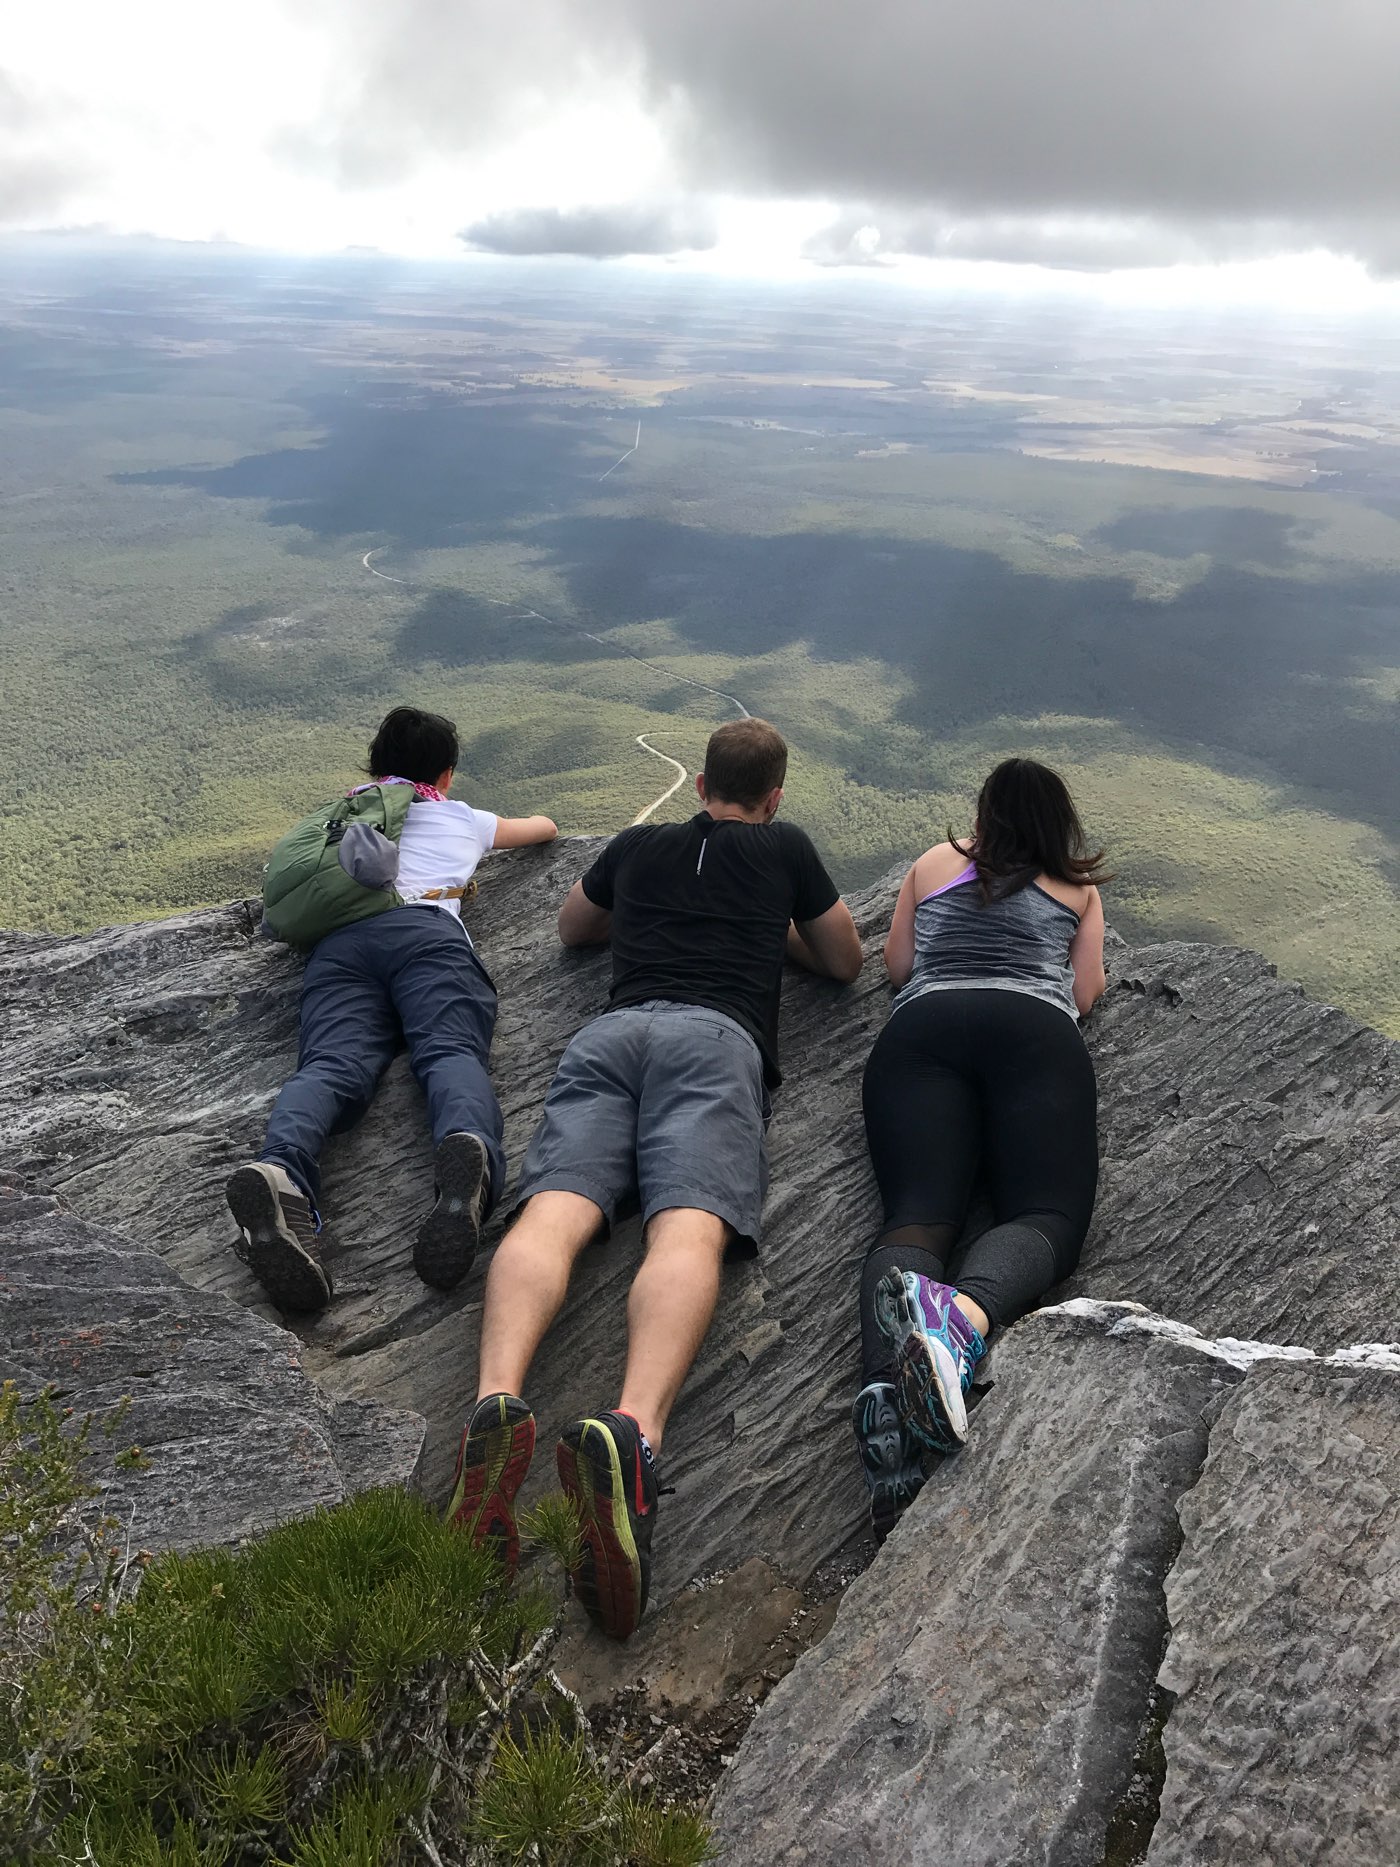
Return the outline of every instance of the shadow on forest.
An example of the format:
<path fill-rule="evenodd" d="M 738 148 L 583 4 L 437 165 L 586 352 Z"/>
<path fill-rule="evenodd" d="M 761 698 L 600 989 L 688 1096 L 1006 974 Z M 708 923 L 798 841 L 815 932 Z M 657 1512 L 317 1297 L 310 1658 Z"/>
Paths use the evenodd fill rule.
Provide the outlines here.
<path fill-rule="evenodd" d="M 523 419 L 520 404 L 446 403 L 439 407 L 379 407 L 358 402 L 321 399 L 308 404 L 309 416 L 327 427 L 326 437 L 313 445 L 251 455 L 225 467 L 164 469 L 114 476 L 118 483 L 149 486 L 179 485 L 221 498 L 269 500 L 268 523 L 302 528 L 324 539 L 384 535 L 409 548 L 442 548 L 496 533 L 504 523 L 548 510 L 553 500 L 574 501 L 606 462 L 607 449 L 598 447 L 605 425 L 596 411 L 571 419 L 542 407 L 534 417 Z"/>
<path fill-rule="evenodd" d="M 565 582 L 570 598 L 558 614 L 602 633 L 628 623 L 666 619 L 693 648 L 746 657 L 800 641 L 830 660 L 879 657 L 912 682 L 901 714 L 925 734 L 964 729 L 999 715 L 1089 714 L 1265 767 L 1391 834 L 1400 815 L 1400 741 L 1395 708 L 1368 699 L 1351 682 L 1400 658 L 1400 578 L 1371 573 L 1319 584 L 1264 573 L 1292 562 L 1298 525 L 1277 514 L 1231 505 L 1181 511 L 1143 507 L 1100 531 L 1114 545 L 1170 556 L 1229 556 L 1168 602 L 1140 600 L 1126 578 L 1044 576 L 1016 571 L 994 553 L 851 530 L 757 535 L 637 517 L 563 516 L 597 481 L 602 412 L 479 402 L 408 408 L 375 407 L 344 395 L 307 402 L 328 433 L 317 445 L 250 456 L 228 467 L 117 476 L 139 484 L 183 484 L 219 497 L 267 499 L 270 523 L 301 527 L 320 538 L 387 536 L 412 549 L 462 545 L 514 526 Z M 608 651 L 457 592 L 404 589 L 411 606 L 397 634 L 402 662 L 573 661 Z M 899 787 L 907 776 L 877 744 L 861 752 L 864 776 Z"/>
<path fill-rule="evenodd" d="M 1316 531 L 1317 527 L 1283 513 L 1268 512 L 1255 507 L 1220 506 L 1200 507 L 1138 507 L 1094 531 L 1093 537 L 1119 550 L 1145 552 L 1172 559 L 1185 559 L 1201 554 L 1239 564 L 1250 563 L 1280 569 L 1299 560 L 1298 540 Z"/>
<path fill-rule="evenodd" d="M 1400 579 L 1367 574 L 1318 586 L 1218 565 L 1169 602 L 1141 600 L 1126 579 L 1049 577 L 1015 571 L 994 554 L 867 534 L 719 534 L 651 519 L 548 521 L 531 529 L 532 543 L 548 547 L 570 590 L 572 616 L 594 630 L 664 617 L 696 649 L 745 656 L 802 641 L 829 660 L 876 657 L 898 668 L 914 685 L 900 712 L 924 733 L 965 728 L 997 715 L 1091 714 L 1115 718 L 1147 732 L 1264 762 L 1285 781 L 1327 793 L 1345 810 L 1391 833 L 1400 814 L 1400 742 L 1395 709 L 1361 702 L 1350 682 L 1373 663 L 1397 658 Z M 895 770 L 873 778 L 897 785 Z"/>

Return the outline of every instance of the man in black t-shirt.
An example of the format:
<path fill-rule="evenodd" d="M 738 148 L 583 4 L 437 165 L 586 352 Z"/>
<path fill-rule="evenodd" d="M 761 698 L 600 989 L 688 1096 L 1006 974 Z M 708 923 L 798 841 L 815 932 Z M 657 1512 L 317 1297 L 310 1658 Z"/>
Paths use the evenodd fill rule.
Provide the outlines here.
<path fill-rule="evenodd" d="M 657 1492 L 654 1463 L 669 1412 L 712 1320 L 726 1248 L 756 1249 L 767 1168 L 764 1141 L 769 1089 L 778 1083 L 778 1005 L 784 956 L 844 983 L 855 979 L 863 962 L 857 930 L 810 840 L 801 829 L 777 822 L 788 749 L 770 724 L 746 717 L 712 735 L 697 787 L 704 808 L 684 825 L 635 826 L 614 837 L 562 905 L 558 928 L 565 945 L 613 944 L 610 1010 L 577 1033 L 562 1058 L 522 1171 L 520 1217 L 495 1254 L 485 1292 L 477 1405 L 464 1432 L 450 1517 L 476 1540 L 494 1543 L 512 1567 L 519 1551 L 511 1507 L 534 1448 L 534 1418 L 520 1395 L 533 1354 L 563 1303 L 573 1262 L 630 1193 L 640 1194 L 648 1251 L 629 1294 L 627 1369 L 618 1406 L 567 1428 L 557 1448 L 560 1479 L 579 1510 L 583 1533 L 575 1590 L 596 1622 L 618 1638 L 631 1634 L 645 1605 Z"/>

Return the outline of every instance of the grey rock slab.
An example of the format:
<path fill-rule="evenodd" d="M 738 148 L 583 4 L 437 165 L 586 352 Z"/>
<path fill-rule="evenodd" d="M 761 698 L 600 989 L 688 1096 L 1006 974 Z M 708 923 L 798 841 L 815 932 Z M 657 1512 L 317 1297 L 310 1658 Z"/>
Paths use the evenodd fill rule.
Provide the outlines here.
<path fill-rule="evenodd" d="M 595 1636 L 585 1622 L 572 1623 L 556 1654 L 556 1670 L 592 1706 L 606 1705 L 627 1688 L 639 1689 L 657 1709 L 699 1715 L 719 1703 L 761 1697 L 767 1689 L 765 1674 L 791 1665 L 786 1651 L 799 1619 L 819 1621 L 819 1615 L 804 1611 L 803 1597 L 757 1557 L 737 1569 L 673 1596 L 644 1649 Z"/>
<path fill-rule="evenodd" d="M 850 1867 L 867 1862 L 886 1867 L 1099 1867 L 1111 1816 L 1125 1793 L 1166 1632 L 1162 1582 L 1179 1546 L 1175 1501 L 1193 1483 L 1205 1454 L 1210 1418 L 1242 1376 L 1238 1366 L 1189 1341 L 1142 1326 L 1131 1312 L 1100 1305 L 1084 1313 L 1046 1310 L 1026 1320 L 998 1346 L 992 1387 L 973 1414 L 968 1448 L 940 1465 L 871 1566 L 847 1589 L 833 1628 L 775 1691 L 751 1728 L 716 1801 L 717 1836 L 724 1867 Z"/>
<path fill-rule="evenodd" d="M 303 1371 L 297 1338 L 218 1296 L 186 1284 L 159 1256 L 66 1211 L 56 1198 L 0 1191 L 0 1364 L 28 1398 L 46 1389 L 76 1414 L 105 1418 L 123 1401 L 129 1402 L 116 1439 L 91 1440 L 98 1478 L 141 1546 L 180 1548 L 233 1541 L 373 1485 L 411 1483 L 422 1451 L 423 1420 L 377 1401 L 332 1403 Z M 139 1445 L 150 1462 L 144 1473 L 116 1469 L 111 1454 L 129 1444 Z"/>
<path fill-rule="evenodd" d="M 1400 1046 L 1278 980 L 1260 956 L 1242 950 L 1168 943 L 1110 955 L 1111 988 L 1090 1022 L 1089 1040 L 1100 1082 L 1102 1172 L 1094 1222 L 1079 1271 L 1066 1288 L 1072 1293 L 1134 1299 L 1215 1335 L 1232 1334 L 1327 1349 L 1388 1334 L 1400 1307 Z"/>
<path fill-rule="evenodd" d="M 1203 1475 L 1179 1508 L 1185 1543 L 1165 1590 L 1172 1631 L 1160 1683 L 1176 1696 L 1164 1738 L 1168 1769 L 1147 1867 L 1198 1867 L 1247 1861 L 1286 1867 L 1391 1867 L 1400 1859 L 1400 1353 L 1321 1362 L 1260 1365 L 1230 1398 L 1215 1425 Z"/>
<path fill-rule="evenodd" d="M 1385 1246 L 1393 1214 L 1400 1047 L 1279 982 L 1256 956 L 1224 948 L 1114 945 L 1111 988 L 1087 1029 L 1100 1077 L 1104 1162 L 1101 1203 L 1074 1292 L 1140 1300 L 1215 1334 L 1273 1337 L 1321 1348 L 1384 1337 L 1400 1307 L 1400 1257 Z M 294 1065 L 299 959 L 256 935 L 257 904 L 239 903 L 75 938 L 0 935 L 5 1067 L 0 1074 L 0 1165 L 27 1172 L 91 1219 L 154 1251 L 191 1283 L 277 1320 L 235 1254 L 221 1187 L 231 1167 L 255 1151 L 278 1087 Z M 860 1260 L 879 1223 L 860 1119 L 860 1074 L 890 1002 L 878 956 L 899 880 L 894 875 L 850 899 L 871 960 L 850 989 L 788 970 L 781 1023 L 785 1075 L 769 1137 L 773 1174 L 760 1261 L 728 1269 L 719 1315 L 669 1428 L 653 1588 L 657 1609 L 696 1579 L 761 1556 L 795 1584 L 860 1543 L 866 1506 L 847 1426 L 858 1365 L 856 1297 Z M 307 1367 L 334 1398 L 384 1401 L 428 1420 L 422 1480 L 429 1496 L 445 1496 L 473 1378 L 486 1254 L 450 1296 L 425 1290 L 411 1271 L 411 1237 L 431 1197 L 431 1156 L 422 1099 L 400 1058 L 364 1124 L 327 1148 L 324 1197 L 338 1297 L 320 1321 L 297 1325 Z M 557 1059 L 572 1032 L 605 1004 L 608 955 L 561 950 L 554 929 L 558 903 L 599 843 L 569 838 L 549 848 L 489 857 L 467 921 L 502 994 L 492 1070 L 505 1112 L 508 1159 L 517 1171 Z M 626 1287 L 642 1246 L 633 1220 L 579 1264 L 568 1304 L 531 1377 L 541 1436 L 531 1492 L 553 1483 L 552 1438 L 569 1419 L 615 1401 L 623 1356 Z"/>

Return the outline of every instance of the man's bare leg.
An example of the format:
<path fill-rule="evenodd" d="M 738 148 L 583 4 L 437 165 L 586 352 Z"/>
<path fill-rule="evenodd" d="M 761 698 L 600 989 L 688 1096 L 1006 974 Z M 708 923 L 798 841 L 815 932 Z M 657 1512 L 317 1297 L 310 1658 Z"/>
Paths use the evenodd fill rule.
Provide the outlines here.
<path fill-rule="evenodd" d="M 497 1249 L 487 1277 L 479 1354 L 478 1399 L 497 1393 L 521 1396 L 532 1358 L 564 1302 L 574 1261 L 603 1223 L 603 1212 L 594 1202 L 571 1192 L 547 1191 L 533 1195 Z"/>
<path fill-rule="evenodd" d="M 628 1300 L 628 1354 L 619 1409 L 633 1416 L 654 1451 L 659 1454 L 667 1418 L 710 1324 L 718 1299 L 722 1263 L 729 1230 L 724 1221 L 707 1211 L 677 1207 L 656 1213 L 648 1228 L 646 1257 L 633 1283 Z"/>

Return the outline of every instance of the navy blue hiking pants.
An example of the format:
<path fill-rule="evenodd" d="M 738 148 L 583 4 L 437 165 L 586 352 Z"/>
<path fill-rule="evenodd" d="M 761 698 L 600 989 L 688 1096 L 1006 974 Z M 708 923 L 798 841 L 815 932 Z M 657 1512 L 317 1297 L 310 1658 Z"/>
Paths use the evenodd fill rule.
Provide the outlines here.
<path fill-rule="evenodd" d="M 260 1159 L 284 1166 L 318 1208 L 320 1200 L 319 1154 L 328 1135 L 351 1128 L 365 1113 L 392 1058 L 406 1041 L 412 1070 L 427 1098 L 434 1145 L 452 1132 L 471 1132 L 483 1138 L 490 1156 L 490 1204 L 499 1197 L 505 1178 L 502 1114 L 486 1068 L 497 1012 L 497 993 L 460 922 L 440 908 L 411 906 L 391 909 L 327 935 L 314 948 L 307 963 L 301 997 L 298 1069 L 284 1086 L 273 1109 Z"/>

